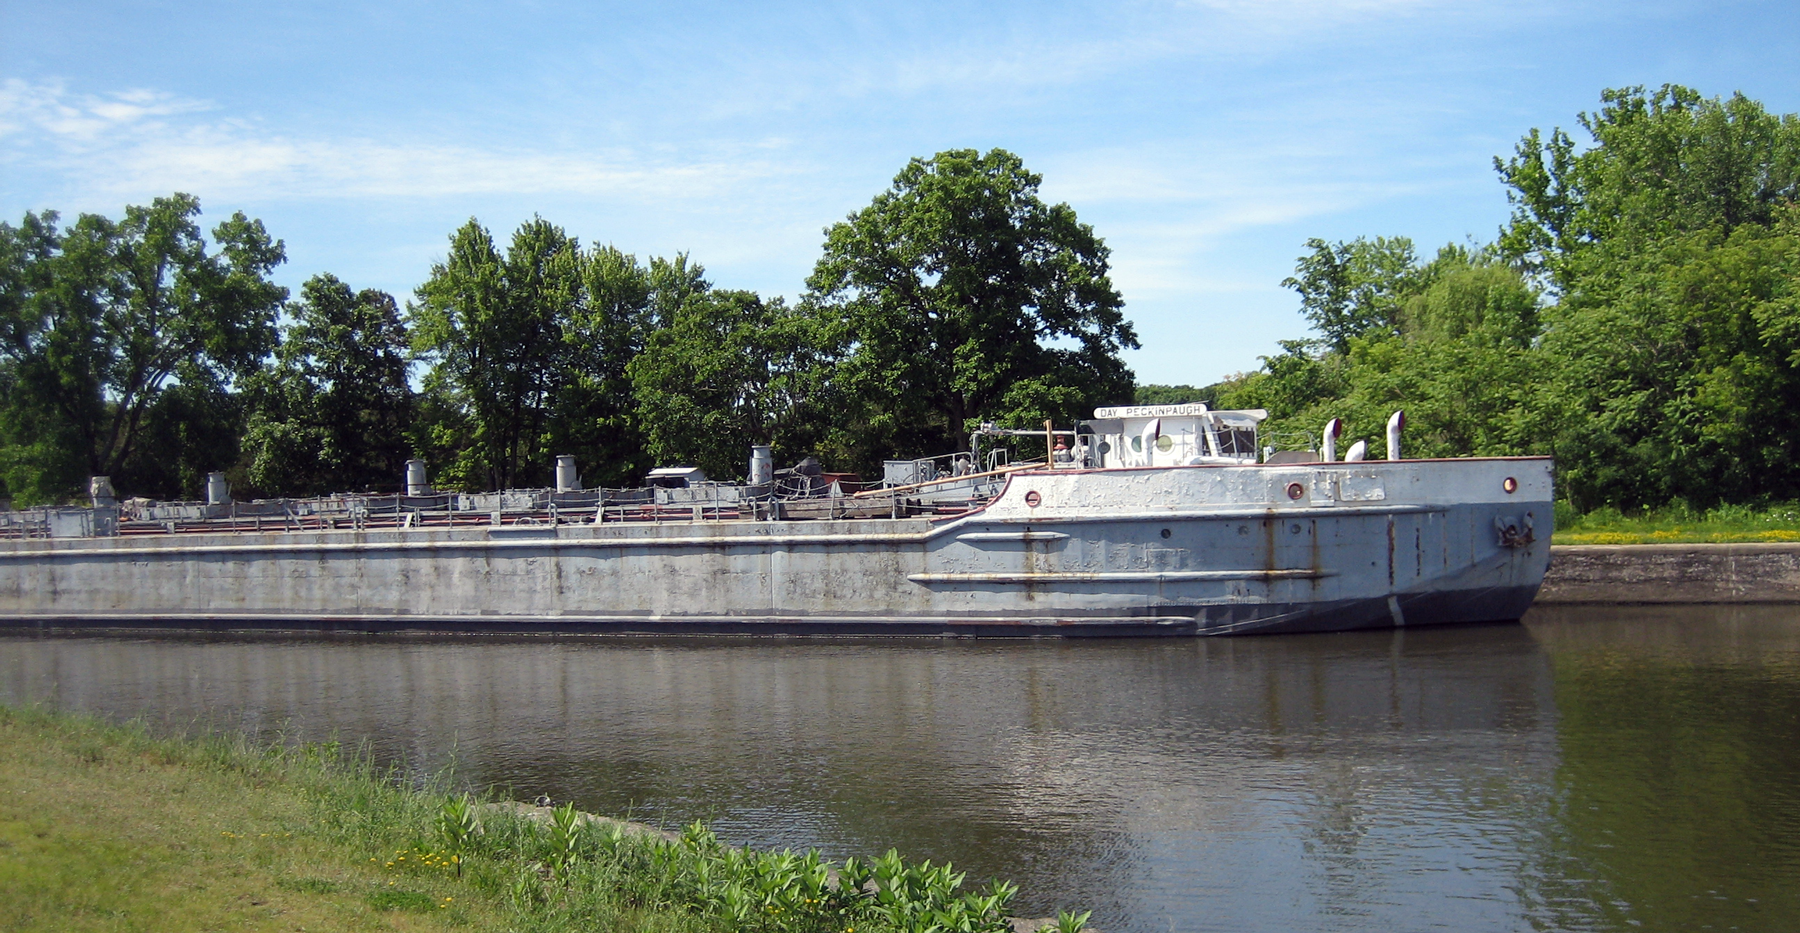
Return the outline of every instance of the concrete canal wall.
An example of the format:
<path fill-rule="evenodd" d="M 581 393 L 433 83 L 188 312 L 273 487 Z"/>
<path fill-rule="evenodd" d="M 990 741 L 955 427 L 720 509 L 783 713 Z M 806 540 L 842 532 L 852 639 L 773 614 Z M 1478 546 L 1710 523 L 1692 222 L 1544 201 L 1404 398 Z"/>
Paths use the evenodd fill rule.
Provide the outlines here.
<path fill-rule="evenodd" d="M 1563 545 L 1552 547 L 1551 564 L 1537 599 L 1538 604 L 1597 604 L 1800 603 L 1800 543 Z"/>

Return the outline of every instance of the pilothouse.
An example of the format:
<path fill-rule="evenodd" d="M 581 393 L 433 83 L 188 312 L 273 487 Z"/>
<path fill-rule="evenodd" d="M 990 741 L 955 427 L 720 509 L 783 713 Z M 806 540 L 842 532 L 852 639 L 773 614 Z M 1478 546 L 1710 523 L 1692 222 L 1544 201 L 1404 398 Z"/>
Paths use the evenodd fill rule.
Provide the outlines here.
<path fill-rule="evenodd" d="M 1084 460 L 1094 467 L 1141 467 L 1255 463 L 1258 459 L 1258 424 L 1268 417 L 1265 409 L 1211 411 L 1204 402 L 1172 405 L 1112 407 L 1096 409 L 1094 418 L 1080 424 L 1078 448 L 1091 451 Z"/>

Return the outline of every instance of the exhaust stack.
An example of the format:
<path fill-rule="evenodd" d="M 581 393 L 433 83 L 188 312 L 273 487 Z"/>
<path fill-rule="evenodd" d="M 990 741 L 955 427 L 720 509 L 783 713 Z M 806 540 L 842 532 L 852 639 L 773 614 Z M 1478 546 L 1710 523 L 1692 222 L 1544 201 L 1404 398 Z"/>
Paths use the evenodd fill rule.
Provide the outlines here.
<path fill-rule="evenodd" d="M 1343 427 L 1341 419 L 1333 418 L 1328 422 L 1323 431 L 1321 441 L 1321 461 L 1330 463 L 1336 459 L 1336 440 L 1341 436 Z"/>

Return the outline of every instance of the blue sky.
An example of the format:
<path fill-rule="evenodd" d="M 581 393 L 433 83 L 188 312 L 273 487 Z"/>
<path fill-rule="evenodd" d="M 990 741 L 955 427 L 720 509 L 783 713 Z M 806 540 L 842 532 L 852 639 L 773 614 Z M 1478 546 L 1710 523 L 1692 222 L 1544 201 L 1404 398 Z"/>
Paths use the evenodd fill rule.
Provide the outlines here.
<path fill-rule="evenodd" d="M 1446 241 L 1489 240 L 1509 211 L 1490 164 L 1532 127 L 1571 126 L 1607 86 L 1680 82 L 1720 96 L 1740 89 L 1778 113 L 1800 111 L 1800 3 L 1491 3 L 1414 0 L 1191 0 L 1187 2 L 790 4 L 94 3 L 0 0 L 0 216 L 14 223 L 28 209 L 108 213 L 177 189 L 199 195 L 211 221 L 238 209 L 263 220 L 289 251 L 278 279 L 291 287 L 320 271 L 406 299 L 444 252 L 448 233 L 473 215 L 501 236 L 536 213 L 575 235 L 644 256 L 690 252 L 717 285 L 794 296 L 817 258 L 824 227 L 869 202 L 909 158 L 952 148 L 1009 148 L 1044 177 L 1043 195 L 1069 203 L 1113 248 L 1114 277 L 1145 347 L 1127 355 L 1141 382 L 1201 384 L 1247 368 L 1305 330 L 1293 295 L 1278 286 L 1311 236 L 1409 235 L 1427 252 Z"/>

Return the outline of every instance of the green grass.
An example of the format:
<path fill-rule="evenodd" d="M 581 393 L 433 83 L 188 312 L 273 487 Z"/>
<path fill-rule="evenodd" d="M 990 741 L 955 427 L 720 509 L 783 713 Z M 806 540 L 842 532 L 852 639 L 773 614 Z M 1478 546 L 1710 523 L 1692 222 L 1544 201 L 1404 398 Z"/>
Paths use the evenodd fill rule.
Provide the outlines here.
<path fill-rule="evenodd" d="M 893 852 L 869 862 L 826 863 L 816 852 L 760 852 L 727 847 L 698 823 L 672 840 L 562 808 L 547 821 L 519 808 L 488 806 L 446 791 L 447 780 L 421 782 L 344 752 L 336 744 L 256 747 L 233 737 L 158 738 L 135 726 L 116 726 L 80 716 L 0 706 L 0 914 L 8 931 L 312 930 L 641 931 L 648 933 L 1004 933 L 1014 886 L 999 881 L 970 891 L 950 866 L 907 862 Z M 1057 929 L 1079 933 L 1087 915 L 1064 913 Z"/>
<path fill-rule="evenodd" d="M 111 726 L 80 717 L 0 707 L 0 916 L 9 931 L 396 930 L 509 929 L 509 911 L 493 898 L 466 897 L 452 878 L 417 873 L 397 878 L 368 863 L 365 853 L 394 848 L 428 821 L 431 799 L 388 782 L 374 768 L 341 761 L 331 746 L 260 750 L 228 738 L 183 741 L 152 738 L 140 729 Z"/>
<path fill-rule="evenodd" d="M 1760 506 L 1724 505 L 1700 512 L 1679 501 L 1671 505 L 1628 515 L 1608 506 L 1581 515 L 1566 502 L 1556 502 L 1556 525 L 1553 544 L 1730 543 L 1800 542 L 1800 503 L 1782 503 Z"/>

